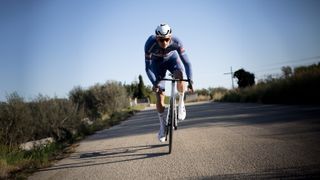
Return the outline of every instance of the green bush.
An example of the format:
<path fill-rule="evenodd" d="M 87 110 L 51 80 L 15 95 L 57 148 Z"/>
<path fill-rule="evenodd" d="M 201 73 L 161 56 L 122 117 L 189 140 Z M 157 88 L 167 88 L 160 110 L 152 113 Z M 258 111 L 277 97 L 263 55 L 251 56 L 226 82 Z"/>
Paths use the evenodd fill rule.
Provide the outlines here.
<path fill-rule="evenodd" d="M 94 99 L 94 106 L 88 108 L 91 109 L 96 108 L 97 114 L 104 114 L 106 113 L 111 114 L 129 106 L 129 100 L 126 88 L 121 83 L 114 81 L 108 81 L 104 84 L 100 85 L 101 84 L 95 84 L 97 85 L 91 87 L 87 90 L 85 91 L 86 93 L 91 92 L 88 94 L 92 94 L 91 100 L 92 99 Z M 74 104 L 79 102 L 77 100 L 73 100 Z M 86 104 L 86 101 L 82 103 Z"/>
<path fill-rule="evenodd" d="M 199 90 L 195 90 L 195 94 L 196 93 L 199 95 L 205 96 L 209 96 L 210 93 L 208 89 L 203 88 Z"/>
<path fill-rule="evenodd" d="M 293 74 L 284 76 L 281 78 L 269 78 L 261 82 L 254 86 L 242 89 L 230 90 L 220 101 L 243 102 L 252 102 L 271 103 L 294 104 L 320 104 L 320 86 L 319 88 L 320 80 L 320 63 L 318 64 L 305 67 L 299 67 L 295 69 Z"/>
<path fill-rule="evenodd" d="M 7 96 L 7 102 L 2 104 L 0 110 L 0 144 L 11 146 L 13 146 L 26 141 L 30 139 L 32 135 L 31 135 L 35 128 L 33 125 L 32 119 L 28 105 L 24 101 L 24 99 L 15 92 Z"/>
<path fill-rule="evenodd" d="M 209 88 L 208 91 L 209 91 L 210 99 L 214 100 L 215 101 L 220 101 L 228 91 L 227 89 L 222 87 L 217 87 L 219 88 Z"/>

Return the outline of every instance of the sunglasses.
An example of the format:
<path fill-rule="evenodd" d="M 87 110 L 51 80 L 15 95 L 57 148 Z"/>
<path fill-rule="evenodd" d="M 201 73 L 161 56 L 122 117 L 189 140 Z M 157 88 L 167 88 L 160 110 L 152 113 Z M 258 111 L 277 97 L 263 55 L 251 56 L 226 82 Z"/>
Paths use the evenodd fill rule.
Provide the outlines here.
<path fill-rule="evenodd" d="M 159 38 L 159 41 L 162 42 L 169 42 L 170 38 Z"/>

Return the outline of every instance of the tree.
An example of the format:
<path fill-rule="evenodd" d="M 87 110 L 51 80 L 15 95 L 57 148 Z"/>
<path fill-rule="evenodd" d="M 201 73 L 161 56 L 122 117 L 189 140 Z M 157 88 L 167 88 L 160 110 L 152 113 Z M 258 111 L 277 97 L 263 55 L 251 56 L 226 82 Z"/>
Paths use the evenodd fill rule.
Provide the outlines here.
<path fill-rule="evenodd" d="M 240 69 L 233 73 L 235 74 L 232 76 L 238 79 L 238 87 L 240 88 L 244 88 L 248 86 L 251 86 L 255 84 L 255 78 L 254 74 L 246 71 L 242 68 Z"/>
<path fill-rule="evenodd" d="M 139 75 L 139 81 L 137 90 L 136 95 L 137 98 L 139 99 L 146 98 L 146 88 L 144 84 L 143 79 L 141 75 Z"/>
<path fill-rule="evenodd" d="M 288 78 L 288 77 L 292 76 L 293 72 L 292 73 L 292 68 L 289 66 L 284 66 L 281 68 L 283 75 L 284 78 Z"/>
<path fill-rule="evenodd" d="M 126 89 L 127 93 L 130 98 L 134 98 L 136 94 L 137 84 L 138 83 L 134 82 L 128 85 L 124 85 L 124 86 Z"/>
<path fill-rule="evenodd" d="M 85 90 L 84 90 L 79 86 L 75 87 L 69 92 L 69 98 L 75 105 L 76 103 L 76 108 L 78 111 L 81 107 L 80 106 L 84 104 L 85 94 Z"/>

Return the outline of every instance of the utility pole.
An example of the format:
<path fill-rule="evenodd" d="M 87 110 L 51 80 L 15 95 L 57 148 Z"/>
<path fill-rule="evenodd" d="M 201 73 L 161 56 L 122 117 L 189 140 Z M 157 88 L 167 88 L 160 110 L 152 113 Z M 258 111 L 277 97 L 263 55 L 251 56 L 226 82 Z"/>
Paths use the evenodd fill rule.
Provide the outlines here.
<path fill-rule="evenodd" d="M 223 74 L 226 75 L 230 74 L 231 76 L 232 85 L 232 89 L 234 89 L 233 76 L 232 65 L 230 68 L 230 72 L 226 73 Z"/>

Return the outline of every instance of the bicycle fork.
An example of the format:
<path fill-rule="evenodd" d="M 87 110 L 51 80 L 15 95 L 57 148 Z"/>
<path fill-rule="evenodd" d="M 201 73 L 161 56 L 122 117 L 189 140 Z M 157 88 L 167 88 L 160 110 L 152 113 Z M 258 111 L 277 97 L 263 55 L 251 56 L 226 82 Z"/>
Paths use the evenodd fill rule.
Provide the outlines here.
<path fill-rule="evenodd" d="M 166 123 L 166 140 L 167 142 L 167 138 L 169 131 L 169 127 L 170 129 L 173 123 L 174 128 L 172 129 L 177 129 L 176 109 L 175 94 L 175 81 L 172 81 L 171 91 L 170 102 L 167 112 Z M 173 112 L 172 110 L 173 107 Z M 172 117 L 173 115 L 173 119 Z"/>

